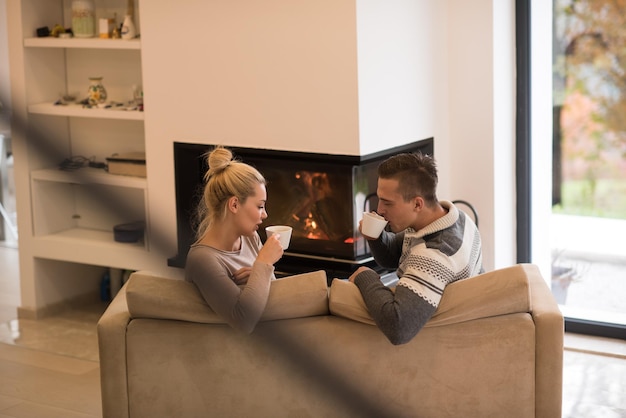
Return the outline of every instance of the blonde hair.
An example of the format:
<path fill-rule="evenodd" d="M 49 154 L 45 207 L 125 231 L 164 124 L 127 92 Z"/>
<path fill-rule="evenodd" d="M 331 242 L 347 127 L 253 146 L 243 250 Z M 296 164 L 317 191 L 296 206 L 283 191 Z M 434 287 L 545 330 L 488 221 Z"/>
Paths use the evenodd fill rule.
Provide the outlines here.
<path fill-rule="evenodd" d="M 204 176 L 205 185 L 202 198 L 198 205 L 196 217 L 196 239 L 199 240 L 213 223 L 221 221 L 225 218 L 227 201 L 235 195 L 243 205 L 249 196 L 253 195 L 258 184 L 266 185 L 266 180 L 256 168 L 233 158 L 232 152 L 222 146 L 218 146 L 204 155 L 208 164 L 208 169 Z"/>

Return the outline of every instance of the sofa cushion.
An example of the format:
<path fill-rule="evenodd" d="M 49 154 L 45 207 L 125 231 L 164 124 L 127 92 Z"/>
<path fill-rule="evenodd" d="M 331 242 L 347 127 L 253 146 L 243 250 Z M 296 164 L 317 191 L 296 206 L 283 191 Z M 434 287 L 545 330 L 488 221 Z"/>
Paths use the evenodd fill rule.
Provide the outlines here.
<path fill-rule="evenodd" d="M 346 280 L 338 279 L 334 279 L 331 284 L 329 291 L 329 309 L 331 314 L 337 316 L 342 317 L 363 323 L 372 325 L 376 325 L 367 308 L 360 292 L 356 285 Z"/>
<path fill-rule="evenodd" d="M 446 287 L 437 310 L 426 326 L 437 326 L 463 322 L 479 318 L 489 317 L 520 312 L 530 312 L 530 302 L 529 285 L 526 271 L 521 264 L 510 267 L 496 270 L 452 283 Z M 334 279 L 331 285 L 329 295 L 329 307 L 331 314 L 367 324 L 376 325 L 373 320 L 356 285 L 345 280 Z"/>
<path fill-rule="evenodd" d="M 159 277 L 150 273 L 140 271 L 132 274 L 125 287 L 128 309 L 132 318 L 147 318 L 179 320 L 199 323 L 220 324 L 225 323 L 206 303 L 194 284 L 182 280 Z M 267 305 L 260 321 L 305 317 L 328 314 L 328 291 L 326 275 L 324 271 L 317 271 L 292 276 L 272 281 Z"/>

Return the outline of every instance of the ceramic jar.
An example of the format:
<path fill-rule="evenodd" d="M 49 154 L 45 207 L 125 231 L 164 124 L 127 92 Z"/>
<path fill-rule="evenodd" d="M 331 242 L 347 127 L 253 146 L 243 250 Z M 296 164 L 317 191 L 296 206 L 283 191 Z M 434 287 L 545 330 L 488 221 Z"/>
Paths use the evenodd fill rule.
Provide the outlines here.
<path fill-rule="evenodd" d="M 95 16 L 95 5 L 93 0 L 72 0 L 72 30 L 74 37 L 81 38 L 87 38 L 94 37 L 96 33 Z"/>
<path fill-rule="evenodd" d="M 125 40 L 129 40 L 135 38 L 136 36 L 136 32 L 132 17 L 131 15 L 126 15 L 122 25 L 121 34 L 121 38 Z"/>
<path fill-rule="evenodd" d="M 105 88 L 102 83 L 102 77 L 89 77 L 90 83 L 88 90 L 88 97 L 87 97 L 89 105 L 96 105 L 105 103 L 107 98 L 107 93 Z"/>

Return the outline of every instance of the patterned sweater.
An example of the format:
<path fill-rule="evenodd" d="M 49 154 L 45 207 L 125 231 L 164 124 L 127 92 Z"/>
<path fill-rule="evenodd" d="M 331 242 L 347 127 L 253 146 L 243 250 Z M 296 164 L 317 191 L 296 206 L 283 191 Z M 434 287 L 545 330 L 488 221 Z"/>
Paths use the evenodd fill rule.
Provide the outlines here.
<path fill-rule="evenodd" d="M 377 239 L 369 242 L 372 253 L 377 263 L 385 268 L 395 268 L 399 279 L 395 291 L 383 285 L 378 275 L 372 270 L 361 272 L 354 281 L 362 294 L 366 305 L 375 322 L 381 330 L 393 344 L 405 344 L 413 338 L 436 311 L 446 285 L 484 272 L 482 265 L 481 239 L 477 228 L 470 218 L 448 201 L 440 201 L 441 205 L 449 211 L 446 215 L 418 231 L 409 228 L 399 233 L 385 232 Z"/>

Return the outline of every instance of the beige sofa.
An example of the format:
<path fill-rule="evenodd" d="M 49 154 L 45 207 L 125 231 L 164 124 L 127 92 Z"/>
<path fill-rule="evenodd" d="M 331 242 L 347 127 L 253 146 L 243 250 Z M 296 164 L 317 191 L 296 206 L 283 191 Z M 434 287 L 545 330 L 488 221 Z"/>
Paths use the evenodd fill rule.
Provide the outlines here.
<path fill-rule="evenodd" d="M 134 273 L 98 322 L 103 411 L 104 417 L 397 417 L 561 417 L 562 388 L 563 317 L 536 266 L 525 264 L 490 272 L 448 286 L 436 314 L 410 343 L 394 347 L 374 325 L 354 284 L 335 279 L 329 289 L 323 271 L 275 280 L 263 319 L 250 336 L 230 329 L 209 309 L 192 283 L 158 277 L 145 272 Z"/>

